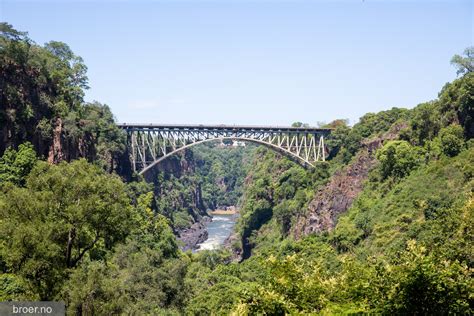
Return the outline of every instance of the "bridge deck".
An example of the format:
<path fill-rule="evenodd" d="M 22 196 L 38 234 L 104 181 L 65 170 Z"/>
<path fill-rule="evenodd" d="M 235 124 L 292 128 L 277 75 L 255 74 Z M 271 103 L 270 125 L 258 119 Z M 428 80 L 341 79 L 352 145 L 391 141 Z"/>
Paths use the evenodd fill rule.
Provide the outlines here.
<path fill-rule="evenodd" d="M 125 123 L 121 123 L 116 126 L 128 130 L 151 130 L 155 129 L 164 130 L 184 130 L 207 131 L 255 131 L 297 133 L 302 133 L 307 132 L 312 133 L 327 134 L 333 130 L 329 128 L 303 127 L 275 126 L 265 126 L 243 125 L 210 125 L 176 124 L 147 124 Z"/>

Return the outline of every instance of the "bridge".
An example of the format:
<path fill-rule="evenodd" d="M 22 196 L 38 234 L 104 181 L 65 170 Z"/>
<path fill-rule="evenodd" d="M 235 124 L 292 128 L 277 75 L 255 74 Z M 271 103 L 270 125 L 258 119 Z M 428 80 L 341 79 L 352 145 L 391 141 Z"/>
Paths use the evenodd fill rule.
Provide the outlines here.
<path fill-rule="evenodd" d="M 305 166 L 314 167 L 316 162 L 325 161 L 327 153 L 323 138 L 330 133 L 331 129 L 304 127 L 258 126 L 215 125 L 145 124 L 134 124 L 123 123 L 117 125 L 127 133 L 127 142 L 134 171 L 143 174 L 165 159 L 176 153 L 198 144 L 219 140 L 233 140 L 251 142 L 263 145 L 287 156 Z"/>

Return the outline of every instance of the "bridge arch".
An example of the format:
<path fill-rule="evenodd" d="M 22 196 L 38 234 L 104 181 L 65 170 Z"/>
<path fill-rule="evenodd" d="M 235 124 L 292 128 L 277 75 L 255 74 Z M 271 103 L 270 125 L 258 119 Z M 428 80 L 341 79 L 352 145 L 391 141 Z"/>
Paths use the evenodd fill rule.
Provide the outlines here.
<path fill-rule="evenodd" d="M 177 153 L 193 146 L 209 142 L 223 140 L 235 140 L 260 144 L 283 154 L 305 166 L 314 167 L 316 161 L 325 161 L 326 153 L 324 142 L 324 136 L 330 134 L 330 129 L 325 129 L 306 127 L 232 126 L 220 125 L 209 126 L 199 125 L 163 125 L 119 124 L 120 128 L 124 129 L 128 135 L 127 139 L 133 170 L 140 174 L 144 174 L 162 161 Z"/>
<path fill-rule="evenodd" d="M 222 137 L 216 138 L 202 140 L 192 143 L 186 145 L 166 154 L 158 159 L 154 161 L 149 165 L 140 171 L 139 174 L 144 174 L 151 169 L 164 160 L 174 155 L 191 147 L 201 144 L 218 141 L 228 140 L 249 142 L 259 144 L 278 152 L 281 153 L 305 166 L 314 167 L 314 163 L 310 163 L 306 161 L 301 157 L 296 155 L 290 151 L 281 148 L 275 145 L 262 141 L 255 139 L 239 137 Z"/>

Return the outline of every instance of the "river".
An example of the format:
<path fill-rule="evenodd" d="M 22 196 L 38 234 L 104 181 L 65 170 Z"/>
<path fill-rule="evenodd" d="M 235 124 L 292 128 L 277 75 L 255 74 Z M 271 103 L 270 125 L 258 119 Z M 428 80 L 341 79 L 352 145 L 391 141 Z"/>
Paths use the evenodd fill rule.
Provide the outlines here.
<path fill-rule="evenodd" d="M 230 235 L 233 231 L 235 223 L 236 223 L 237 215 L 231 214 L 226 214 L 222 215 L 213 215 L 211 222 L 207 223 L 208 239 L 202 243 L 197 245 L 200 247 L 195 251 L 206 250 L 211 250 L 219 248 Z"/>

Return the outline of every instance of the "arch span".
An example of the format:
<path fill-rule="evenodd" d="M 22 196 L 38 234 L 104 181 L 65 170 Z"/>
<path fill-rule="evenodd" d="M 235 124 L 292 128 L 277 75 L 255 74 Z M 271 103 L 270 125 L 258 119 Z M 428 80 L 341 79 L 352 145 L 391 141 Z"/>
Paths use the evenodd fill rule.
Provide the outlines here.
<path fill-rule="evenodd" d="M 330 129 L 325 129 L 305 127 L 282 127 L 234 126 L 221 125 L 215 126 L 191 125 L 155 125 L 121 124 L 118 126 L 126 131 L 131 161 L 134 171 L 143 174 L 167 158 L 179 152 L 196 145 L 212 141 L 227 140 L 235 140 L 260 144 L 285 155 L 305 166 L 314 167 L 316 161 L 325 161 L 326 153 L 324 142 L 324 136 L 330 133 Z"/>
<path fill-rule="evenodd" d="M 154 161 L 149 165 L 140 171 L 139 174 L 144 174 L 162 161 L 176 154 L 177 153 L 194 146 L 197 145 L 210 142 L 228 140 L 249 142 L 259 144 L 271 149 L 272 149 L 285 155 L 292 159 L 297 161 L 303 165 L 306 166 L 314 167 L 314 164 L 304 160 L 302 157 L 296 155 L 290 151 L 276 146 L 274 144 L 266 143 L 266 142 L 254 139 L 239 137 L 221 137 L 219 138 L 207 139 L 188 144 L 173 151 L 165 155 Z"/>

